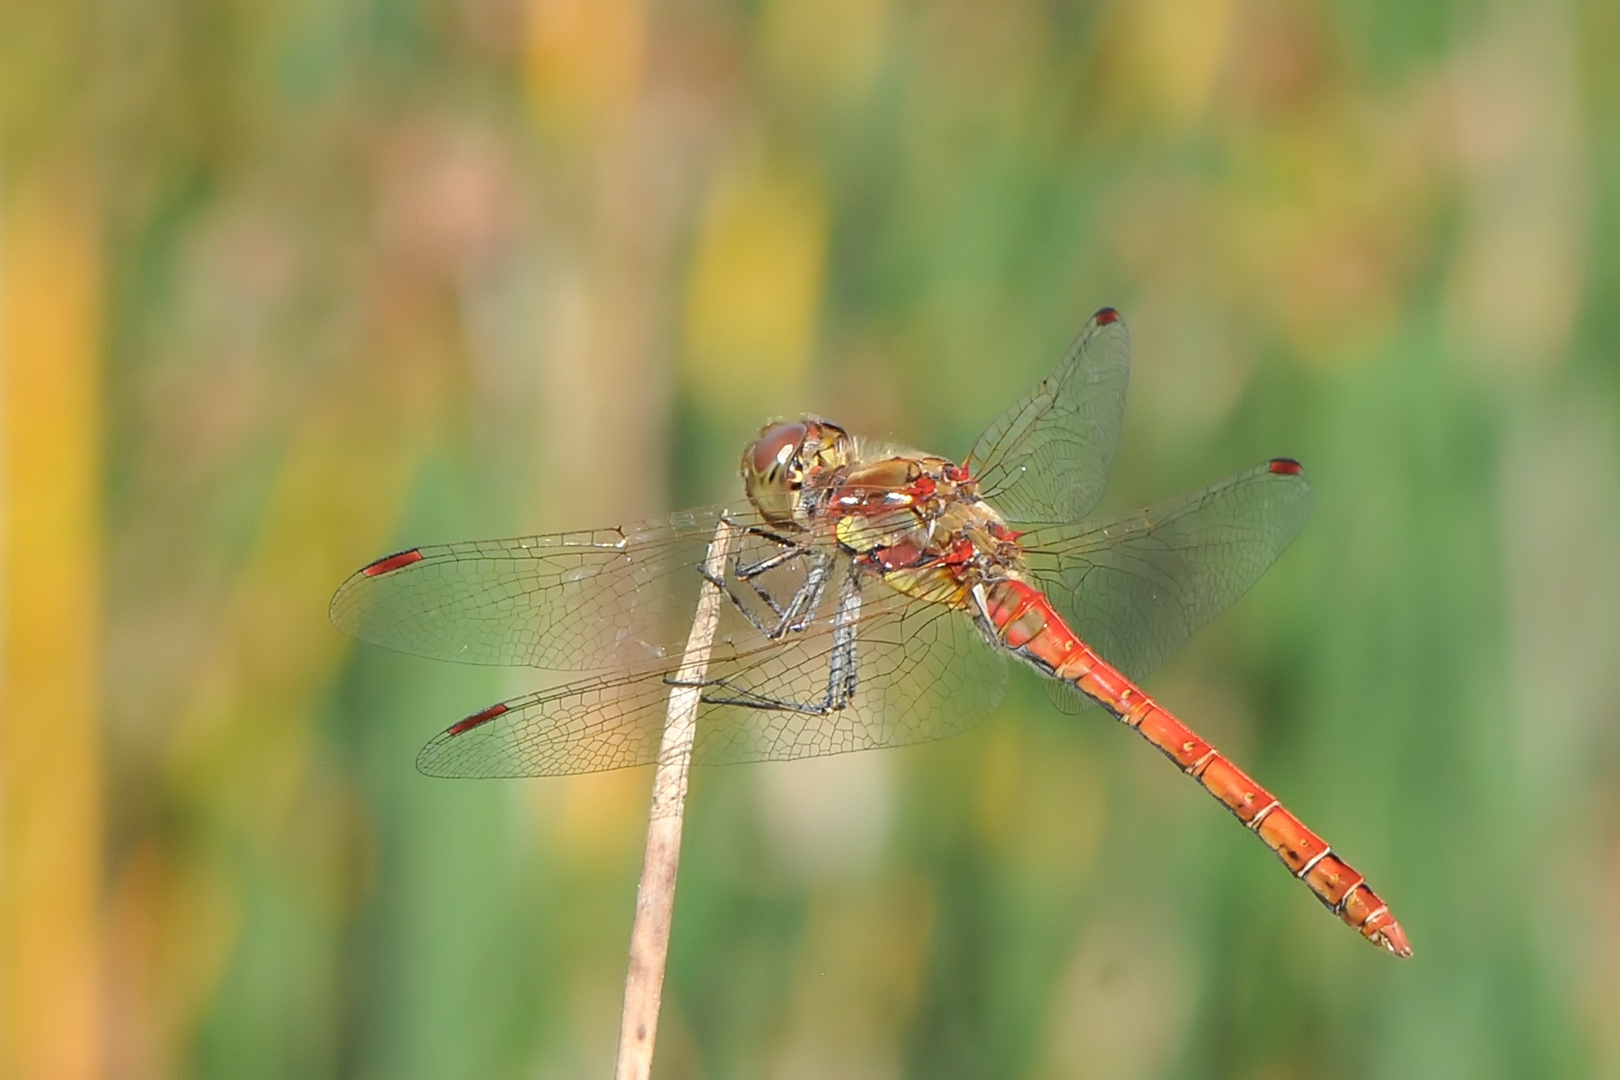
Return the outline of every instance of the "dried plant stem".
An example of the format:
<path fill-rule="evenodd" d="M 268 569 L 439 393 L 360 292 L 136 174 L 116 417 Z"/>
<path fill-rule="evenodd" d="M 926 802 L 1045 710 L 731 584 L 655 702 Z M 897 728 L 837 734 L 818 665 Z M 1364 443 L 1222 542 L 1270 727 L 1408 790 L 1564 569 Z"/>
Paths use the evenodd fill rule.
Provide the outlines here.
<path fill-rule="evenodd" d="M 711 581 L 722 579 L 733 536 L 733 526 L 722 520 L 705 556 L 709 580 L 703 584 L 681 667 L 672 687 L 654 779 L 647 839 L 633 925 L 614 1080 L 646 1080 L 650 1075 L 672 918 L 690 761 L 695 737 L 696 718 L 723 594 Z"/>

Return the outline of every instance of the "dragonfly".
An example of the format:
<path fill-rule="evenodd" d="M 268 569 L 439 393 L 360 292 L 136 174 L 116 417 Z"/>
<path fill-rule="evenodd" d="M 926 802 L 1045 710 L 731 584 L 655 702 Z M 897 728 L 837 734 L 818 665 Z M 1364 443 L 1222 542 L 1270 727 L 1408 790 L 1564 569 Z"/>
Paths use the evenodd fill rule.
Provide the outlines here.
<path fill-rule="evenodd" d="M 1310 509 L 1311 491 L 1300 463 L 1282 456 L 1141 511 L 1094 518 L 1118 443 L 1131 364 L 1127 328 L 1115 309 L 1096 312 L 1052 372 L 985 429 L 961 461 L 855 438 L 819 416 L 768 423 L 741 454 L 744 501 L 615 528 L 416 547 L 375 560 L 344 581 L 330 604 L 334 625 L 363 642 L 426 658 L 567 672 L 568 681 L 474 711 L 427 742 L 416 762 L 423 773 L 448 777 L 522 777 L 583 773 L 651 763 L 657 758 L 666 699 L 677 682 L 699 589 L 718 586 L 723 596 L 708 669 L 701 679 L 694 764 L 781 760 L 919 743 L 961 733 L 989 715 L 1004 693 L 1012 660 L 1037 670 L 1054 704 L 1071 713 L 1095 704 L 1138 733 L 1251 830 L 1328 909 L 1378 947 L 1405 958 L 1412 950 L 1395 916 L 1364 878 L 1271 794 L 1137 685 L 1168 653 L 1244 593 L 1300 532 Z M 705 569 L 707 548 L 724 521 L 735 539 L 720 574 Z"/>

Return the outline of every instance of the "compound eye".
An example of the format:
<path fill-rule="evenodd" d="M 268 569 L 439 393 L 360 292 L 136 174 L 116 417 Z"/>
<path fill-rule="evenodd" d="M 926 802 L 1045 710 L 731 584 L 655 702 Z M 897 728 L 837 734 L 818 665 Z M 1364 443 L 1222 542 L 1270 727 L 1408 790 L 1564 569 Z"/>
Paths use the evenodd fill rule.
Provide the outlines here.
<path fill-rule="evenodd" d="M 803 422 L 789 423 L 766 427 L 750 449 L 749 460 L 754 476 L 762 478 L 769 478 L 788 465 L 803 445 L 808 435 L 808 428 Z"/>
<path fill-rule="evenodd" d="M 806 422 L 769 425 L 763 429 L 759 438 L 745 450 L 742 459 L 742 474 L 747 497 L 768 521 L 781 525 L 792 524 L 797 491 L 803 479 L 800 458 L 811 430 Z"/>

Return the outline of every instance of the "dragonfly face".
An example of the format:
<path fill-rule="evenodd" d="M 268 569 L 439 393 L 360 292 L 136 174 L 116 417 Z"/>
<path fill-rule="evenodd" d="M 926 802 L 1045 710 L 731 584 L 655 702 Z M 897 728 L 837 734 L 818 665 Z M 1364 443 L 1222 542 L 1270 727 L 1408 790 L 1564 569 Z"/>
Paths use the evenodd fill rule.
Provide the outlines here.
<path fill-rule="evenodd" d="M 746 448 L 742 456 L 741 473 L 747 498 L 767 521 L 778 526 L 805 528 L 809 523 L 805 518 L 808 511 L 800 495 L 806 485 L 817 473 L 844 467 L 850 460 L 850 440 L 845 430 L 825 420 L 808 417 L 797 422 L 766 424 L 757 439 Z"/>

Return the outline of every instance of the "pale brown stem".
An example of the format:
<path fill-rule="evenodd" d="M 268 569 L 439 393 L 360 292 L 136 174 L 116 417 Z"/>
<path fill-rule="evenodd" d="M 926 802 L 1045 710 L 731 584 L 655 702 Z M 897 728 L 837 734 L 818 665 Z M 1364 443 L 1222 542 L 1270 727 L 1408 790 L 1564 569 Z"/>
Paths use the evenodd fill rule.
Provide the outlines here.
<path fill-rule="evenodd" d="M 706 556 L 707 579 L 702 586 L 683 661 L 672 687 L 654 779 L 643 868 L 637 894 L 614 1080 L 646 1080 L 650 1075 L 666 962 L 680 852 L 685 799 L 698 710 L 723 594 L 712 582 L 722 579 L 733 536 L 733 527 L 723 520 L 718 526 Z"/>

